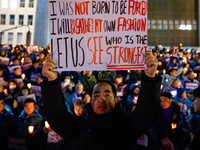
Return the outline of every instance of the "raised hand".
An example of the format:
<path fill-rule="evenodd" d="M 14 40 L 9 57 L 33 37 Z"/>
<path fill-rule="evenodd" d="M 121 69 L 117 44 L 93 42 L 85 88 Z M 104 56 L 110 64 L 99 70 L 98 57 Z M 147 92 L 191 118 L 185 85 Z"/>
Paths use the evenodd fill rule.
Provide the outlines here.
<path fill-rule="evenodd" d="M 56 63 L 54 59 L 50 58 L 52 54 L 51 53 L 47 55 L 45 59 L 45 62 L 43 66 L 43 71 L 46 76 L 47 76 L 48 80 L 48 81 L 52 81 L 56 79 L 57 77 L 57 72 L 55 72 L 52 70 L 56 67 L 55 66 Z"/>
<path fill-rule="evenodd" d="M 147 70 L 145 70 L 145 73 L 147 76 L 152 78 L 156 76 L 155 75 L 158 65 L 158 61 L 157 58 L 153 55 L 151 51 L 147 51 L 145 54 L 145 59 L 147 67 Z"/>

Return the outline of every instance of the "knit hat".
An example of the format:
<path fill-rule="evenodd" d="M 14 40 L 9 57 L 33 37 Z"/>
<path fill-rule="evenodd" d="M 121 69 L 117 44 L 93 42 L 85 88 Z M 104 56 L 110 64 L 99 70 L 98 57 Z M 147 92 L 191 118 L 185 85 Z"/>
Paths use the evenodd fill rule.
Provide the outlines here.
<path fill-rule="evenodd" d="M 179 88 L 178 90 L 177 88 L 177 97 L 182 98 L 182 96 L 183 92 L 187 91 L 183 88 Z"/>
<path fill-rule="evenodd" d="M 193 90 L 193 94 L 195 98 L 200 98 L 200 87 L 197 88 Z"/>

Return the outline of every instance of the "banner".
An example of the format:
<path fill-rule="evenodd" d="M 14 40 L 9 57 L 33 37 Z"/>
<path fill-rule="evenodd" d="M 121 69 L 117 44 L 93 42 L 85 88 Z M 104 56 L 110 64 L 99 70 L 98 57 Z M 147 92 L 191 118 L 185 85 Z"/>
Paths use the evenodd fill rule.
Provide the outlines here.
<path fill-rule="evenodd" d="M 30 91 L 32 94 L 41 95 L 41 86 L 31 85 Z"/>
<path fill-rule="evenodd" d="M 17 137 L 8 137 L 8 143 L 7 150 L 27 150 L 27 142 L 25 138 Z"/>
<path fill-rule="evenodd" d="M 15 68 L 20 68 L 21 70 L 21 66 L 19 65 L 12 65 L 8 66 L 8 69 L 10 74 L 13 73 Z"/>
<path fill-rule="evenodd" d="M 25 71 L 26 70 L 32 67 L 33 63 L 32 65 L 32 62 L 28 63 L 26 63 L 22 65 L 22 67 Z"/>
<path fill-rule="evenodd" d="M 39 51 L 38 46 L 30 46 L 26 48 L 28 49 L 27 50 L 29 54 L 33 53 L 34 52 L 38 52 Z"/>
<path fill-rule="evenodd" d="M 11 49 L 10 45 L 8 44 L 2 44 L 1 47 L 2 45 L 1 49 L 8 50 L 6 49 Z"/>
<path fill-rule="evenodd" d="M 47 141 L 49 143 L 57 143 L 61 142 L 62 138 L 62 137 L 52 130 L 48 132 L 48 136 Z"/>
<path fill-rule="evenodd" d="M 37 79 L 38 79 L 40 75 L 36 74 L 37 73 L 32 72 L 30 76 L 30 80 L 29 78 L 30 82 L 34 82 L 37 83 Z"/>
<path fill-rule="evenodd" d="M 24 103 L 24 101 L 28 98 L 33 98 L 31 99 L 35 100 L 36 103 L 36 99 L 35 94 L 30 94 L 26 96 L 18 96 L 17 99 L 18 102 Z"/>
<path fill-rule="evenodd" d="M 185 90 L 193 90 L 199 87 L 199 83 L 192 82 L 186 81 L 185 80 L 184 85 Z"/>
<path fill-rule="evenodd" d="M 0 56 L 0 64 L 3 64 L 8 66 L 10 62 L 10 59 L 9 58 Z"/>
<path fill-rule="evenodd" d="M 49 0 L 48 5 L 50 32 L 51 51 L 53 54 L 53 58 L 57 62 L 55 70 L 60 71 L 98 70 L 123 70 L 144 69 L 146 68 L 144 55 L 147 50 L 147 0 L 118 0 L 112 1 L 108 0 L 100 1 L 94 1 L 90 0 L 86 1 L 76 0 L 71 1 L 69 0 L 56 0 L 58 1 Z"/>
<path fill-rule="evenodd" d="M 19 87 L 22 88 L 24 85 L 23 79 L 21 78 L 17 79 L 14 80 L 16 80 Z"/>

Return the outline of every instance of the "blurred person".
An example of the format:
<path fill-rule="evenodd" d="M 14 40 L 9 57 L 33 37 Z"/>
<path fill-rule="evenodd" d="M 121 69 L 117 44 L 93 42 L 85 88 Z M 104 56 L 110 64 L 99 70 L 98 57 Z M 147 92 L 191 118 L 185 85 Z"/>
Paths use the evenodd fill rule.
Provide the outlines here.
<path fill-rule="evenodd" d="M 113 83 L 115 83 L 115 79 L 116 73 L 113 71 L 103 70 L 105 71 L 99 71 L 98 76 L 98 80 L 107 80 Z"/>
<path fill-rule="evenodd" d="M 5 99 L 0 97 L 0 148 L 1 150 L 5 150 L 6 148 L 7 140 L 7 136 L 10 134 L 14 134 L 16 130 L 16 119 L 14 115 L 15 114 L 13 114 L 9 112 L 5 109 Z"/>
<path fill-rule="evenodd" d="M 64 80 L 61 84 L 63 91 L 65 99 L 67 100 L 69 96 L 73 93 L 75 89 L 75 85 L 73 81 L 71 80 L 71 76 L 70 75 L 66 75 Z"/>
<path fill-rule="evenodd" d="M 8 85 L 7 90 L 8 94 L 10 94 L 13 98 L 17 98 L 20 94 L 20 87 L 18 85 L 16 80 L 15 79 L 11 79 L 8 81 Z"/>
<path fill-rule="evenodd" d="M 43 132 L 44 120 L 43 118 L 38 112 L 35 108 L 35 102 L 33 99 L 29 98 L 27 98 L 24 103 L 24 109 L 19 117 L 17 121 L 17 134 L 27 139 L 27 149 L 32 150 L 33 150 L 37 149 L 42 150 L 44 134 Z M 29 133 L 29 126 L 34 126 L 34 129 L 32 134 Z"/>
<path fill-rule="evenodd" d="M 20 68 L 18 67 L 16 67 L 13 72 L 13 74 L 11 74 L 8 80 L 13 79 L 22 79 L 24 83 L 25 84 L 29 83 L 29 81 L 27 77 L 25 76 L 26 77 L 22 78 L 22 72 Z"/>
<path fill-rule="evenodd" d="M 30 81 L 31 74 L 34 73 L 40 75 L 42 74 L 42 70 L 43 69 L 39 68 L 39 61 L 37 60 L 35 61 L 34 61 L 31 67 L 25 71 L 26 76 Z"/>
<path fill-rule="evenodd" d="M 169 150 L 171 146 L 171 149 L 183 149 L 187 148 L 190 143 L 190 140 L 189 127 L 185 119 L 185 116 L 183 112 L 181 110 L 180 112 L 180 107 L 176 102 L 172 101 L 172 97 L 171 93 L 167 92 L 163 92 L 160 96 L 160 111 L 158 115 L 157 116 L 157 120 L 154 127 L 154 130 L 158 137 L 158 145 L 161 145 Z"/>
<path fill-rule="evenodd" d="M 82 95 L 82 99 L 86 104 L 91 102 L 91 97 L 89 93 L 85 93 Z"/>
<path fill-rule="evenodd" d="M 79 100 L 75 102 L 74 105 L 74 112 L 76 116 L 80 116 L 81 115 L 86 116 L 85 107 L 86 104 L 85 101 L 81 100 Z"/>
<path fill-rule="evenodd" d="M 75 87 L 75 92 L 74 92 L 70 95 L 66 101 L 66 105 L 69 106 L 71 112 L 73 112 L 75 99 L 80 99 L 81 101 L 82 97 L 82 96 L 85 92 L 83 89 L 83 85 L 81 83 L 77 83 Z"/>
<path fill-rule="evenodd" d="M 93 76 L 93 71 L 86 71 L 86 74 L 81 77 L 80 82 L 81 83 L 83 84 L 84 91 L 88 93 L 92 93 L 91 92 L 92 87 L 96 84 L 97 81 L 94 75 Z"/>

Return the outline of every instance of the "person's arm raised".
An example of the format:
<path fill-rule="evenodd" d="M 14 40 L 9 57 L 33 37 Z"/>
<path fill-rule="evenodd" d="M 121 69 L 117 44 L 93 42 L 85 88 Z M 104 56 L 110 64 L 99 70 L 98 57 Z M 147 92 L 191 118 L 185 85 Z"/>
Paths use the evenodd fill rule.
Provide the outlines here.
<path fill-rule="evenodd" d="M 56 64 L 55 60 L 51 58 L 52 53 L 51 53 L 47 55 L 45 59 L 45 62 L 43 66 L 43 71 L 46 76 L 47 76 L 48 80 L 48 81 L 52 81 L 56 79 L 58 77 L 57 72 L 54 72 L 53 69 L 54 69 Z"/>

